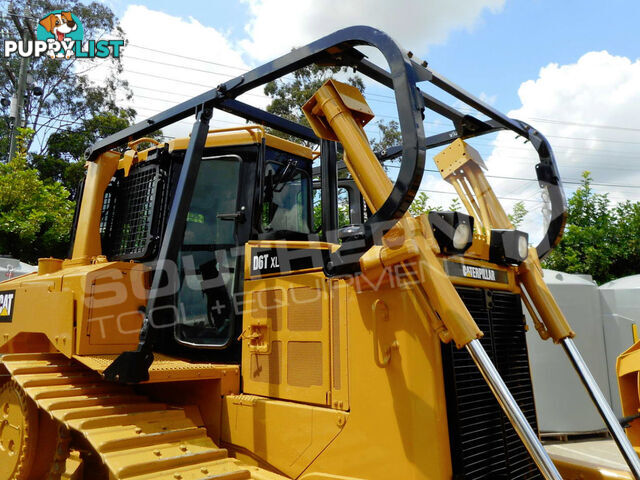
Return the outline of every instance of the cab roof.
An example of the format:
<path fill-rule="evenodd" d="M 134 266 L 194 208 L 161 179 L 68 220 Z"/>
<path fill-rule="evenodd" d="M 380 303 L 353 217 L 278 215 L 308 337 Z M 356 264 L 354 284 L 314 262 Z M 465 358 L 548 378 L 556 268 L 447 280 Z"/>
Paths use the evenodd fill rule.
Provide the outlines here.
<path fill-rule="evenodd" d="M 257 125 L 246 125 L 248 126 L 210 130 L 207 137 L 205 148 L 210 147 L 216 147 L 246 145 L 256 144 L 261 143 L 264 137 L 267 146 L 310 160 L 314 159 L 314 153 L 312 149 L 297 143 L 266 133 L 264 127 Z M 145 161 L 150 153 L 157 149 L 167 145 L 169 152 L 179 151 L 187 149 L 190 138 L 188 137 L 174 139 L 137 152 L 138 161 Z"/>

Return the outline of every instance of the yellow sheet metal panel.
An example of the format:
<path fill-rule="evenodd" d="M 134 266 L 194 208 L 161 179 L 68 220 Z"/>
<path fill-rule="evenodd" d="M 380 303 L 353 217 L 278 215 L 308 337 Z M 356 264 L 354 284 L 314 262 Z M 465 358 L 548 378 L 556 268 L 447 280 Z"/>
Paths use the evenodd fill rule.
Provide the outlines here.
<path fill-rule="evenodd" d="M 313 159 L 313 152 L 310 148 L 270 134 L 266 134 L 263 127 L 258 125 L 247 125 L 247 126 L 225 129 L 218 129 L 209 131 L 206 142 L 205 147 L 233 146 L 259 143 L 265 138 L 267 146 L 309 159 Z M 185 137 L 171 140 L 168 144 L 169 151 L 184 150 L 188 147 L 189 137 Z M 138 152 L 138 156 L 144 155 L 144 159 L 146 159 L 147 153 L 157 147 Z"/>
<path fill-rule="evenodd" d="M 300 480 L 366 480 L 361 477 L 357 478 L 355 477 L 351 477 L 339 476 L 330 474 L 322 473 L 309 473 L 311 474 L 306 474 L 301 477 L 300 476 Z"/>
<path fill-rule="evenodd" d="M 243 315 L 243 354 L 242 369 L 244 392 L 252 394 L 314 404 L 325 405 L 330 404 L 331 384 L 330 314 L 329 290 L 327 280 L 322 272 L 302 273 L 245 281 L 245 296 L 246 302 Z"/>
<path fill-rule="evenodd" d="M 304 158 L 311 159 L 313 158 L 313 151 L 309 148 L 304 146 L 276 136 L 270 134 L 266 134 L 266 142 L 267 146 L 293 154 Z"/>
<path fill-rule="evenodd" d="M 146 304 L 148 281 L 148 270 L 144 265 L 127 262 L 96 262 L 88 264 L 65 262 L 62 268 L 51 273 L 25 276 L 3 283 L 0 292 L 9 291 L 13 294 L 15 305 L 13 309 L 11 321 L 0 322 L 0 345 L 4 345 L 20 333 L 43 333 L 49 338 L 54 348 L 70 356 L 74 354 L 113 354 L 134 348 L 138 342 L 138 336 L 142 318 L 139 309 Z"/>
<path fill-rule="evenodd" d="M 468 162 L 472 161 L 486 170 L 486 166 L 479 152 L 461 139 L 455 139 L 452 143 L 439 153 L 434 156 L 434 160 L 443 178 L 447 178 Z"/>
<path fill-rule="evenodd" d="M 440 344 L 438 337 L 430 328 L 411 290 L 386 287 L 358 292 L 347 280 L 338 280 L 346 290 L 346 322 L 348 326 L 349 417 L 342 431 L 305 472 L 309 479 L 334 479 L 327 472 L 337 477 L 377 480 L 408 478 L 416 480 L 451 479 L 448 427 Z M 382 351 L 395 342 L 398 347 L 392 349 L 389 361 L 382 367 L 376 360 L 376 349 Z M 384 302 L 388 311 L 388 319 L 376 318 L 372 306 L 377 301 Z"/>
<path fill-rule="evenodd" d="M 250 279 L 276 277 L 291 274 L 298 274 L 315 271 L 321 271 L 323 263 L 323 251 L 328 250 L 334 251 L 339 245 L 324 242 L 314 241 L 287 241 L 281 240 L 269 241 L 261 240 L 257 241 L 253 240 L 245 243 L 245 263 L 244 267 L 245 275 L 245 279 Z M 311 261 L 312 265 L 307 268 L 292 268 L 289 264 L 278 265 L 277 271 L 269 273 L 267 268 L 271 266 L 266 264 L 266 272 L 264 262 L 271 262 L 274 257 L 266 259 L 263 252 L 268 249 L 281 250 L 284 258 L 288 260 L 294 260 L 301 257 L 308 257 Z"/>
<path fill-rule="evenodd" d="M 627 416 L 636 415 L 640 410 L 640 341 L 621 354 L 618 358 L 616 363 L 616 367 L 622 412 L 623 416 Z M 636 449 L 640 449 L 640 426 L 638 421 L 633 421 L 625 431 L 631 443 Z"/>
<path fill-rule="evenodd" d="M 233 129 L 229 130 L 223 129 L 217 131 L 213 130 L 208 134 L 205 147 L 217 147 L 243 145 L 260 143 L 264 135 L 264 129 L 259 126 L 248 126 L 244 128 Z M 186 150 L 191 139 L 188 137 L 174 139 L 168 142 L 168 147 L 170 152 L 177 150 Z"/>
<path fill-rule="evenodd" d="M 250 395 L 226 396 L 223 403 L 221 440 L 232 450 L 237 449 L 247 450 L 262 461 L 293 478 L 298 477 L 309 465 L 340 433 L 348 421 L 348 413 L 330 409 L 271 399 Z"/>
<path fill-rule="evenodd" d="M 50 280 L 29 284 L 18 281 L 19 277 L 13 282 L 3 283 L 0 289 L 0 298 L 5 315 L 0 318 L 0 346 L 4 352 L 10 351 L 10 342 L 20 334 L 44 334 L 55 348 L 66 355 L 71 356 L 74 350 L 74 298 L 72 292 L 59 290 L 60 281 Z"/>
<path fill-rule="evenodd" d="M 146 288 L 149 284 L 146 269 L 141 265 L 129 263 L 126 269 L 121 264 L 110 269 L 99 270 L 87 277 L 85 301 L 88 307 L 87 318 L 83 319 L 86 327 L 79 325 L 86 333 L 88 340 L 88 345 L 83 341 L 81 349 L 79 343 L 78 354 L 93 353 L 109 353 L 111 347 L 121 352 L 125 345 L 134 345 L 138 343 L 139 333 L 143 319 L 142 309 L 146 304 Z"/>
<path fill-rule="evenodd" d="M 140 309 L 145 306 L 147 301 L 148 275 L 149 269 L 143 265 L 129 262 L 106 262 L 82 267 L 66 268 L 61 271 L 64 289 L 72 291 L 76 302 L 76 348 L 74 353 L 78 355 L 114 354 L 133 349 L 137 346 L 142 317 Z"/>
<path fill-rule="evenodd" d="M 551 455 L 552 460 L 558 469 L 564 480 L 634 480 L 630 472 L 611 468 L 604 467 L 588 462 L 557 455 Z"/>
<path fill-rule="evenodd" d="M 89 163 L 85 183 L 73 246 L 73 252 L 72 259 L 88 262 L 91 258 L 102 254 L 100 232 L 99 230 L 104 193 L 118 165 L 120 154 L 116 152 L 108 151 L 99 156 L 95 161 Z"/>

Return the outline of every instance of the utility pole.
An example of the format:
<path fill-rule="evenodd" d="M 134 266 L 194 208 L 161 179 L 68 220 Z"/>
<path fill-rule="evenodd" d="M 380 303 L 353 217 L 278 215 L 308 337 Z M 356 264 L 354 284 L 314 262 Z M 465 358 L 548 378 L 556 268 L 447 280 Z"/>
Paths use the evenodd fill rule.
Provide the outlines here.
<path fill-rule="evenodd" d="M 13 123 L 10 133 L 9 162 L 15 155 L 17 144 L 17 140 L 18 128 L 22 127 L 22 112 L 24 103 L 24 99 L 27 81 L 30 58 L 24 57 L 21 61 L 18 79 L 15 92 L 12 98 L 10 110 Z M 29 39 L 29 25 L 22 27 L 22 40 L 26 43 Z M 26 22 L 28 22 L 28 18 L 30 14 L 30 10 L 28 6 L 25 11 Z M 13 23 L 19 24 L 16 16 Z"/>

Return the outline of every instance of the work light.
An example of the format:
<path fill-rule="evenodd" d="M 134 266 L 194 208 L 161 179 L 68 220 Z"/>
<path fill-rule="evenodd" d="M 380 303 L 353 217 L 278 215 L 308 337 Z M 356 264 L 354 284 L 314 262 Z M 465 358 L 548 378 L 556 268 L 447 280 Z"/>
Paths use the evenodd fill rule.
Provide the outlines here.
<path fill-rule="evenodd" d="M 528 255 L 528 234 L 519 230 L 503 229 L 496 229 L 491 230 L 490 247 L 490 261 L 497 263 L 518 265 L 524 261 Z"/>
<path fill-rule="evenodd" d="M 435 237 L 442 252 L 451 254 L 454 253 L 464 253 L 471 245 L 473 238 L 473 217 L 459 212 L 449 211 L 442 212 L 432 211 L 427 215 Z"/>

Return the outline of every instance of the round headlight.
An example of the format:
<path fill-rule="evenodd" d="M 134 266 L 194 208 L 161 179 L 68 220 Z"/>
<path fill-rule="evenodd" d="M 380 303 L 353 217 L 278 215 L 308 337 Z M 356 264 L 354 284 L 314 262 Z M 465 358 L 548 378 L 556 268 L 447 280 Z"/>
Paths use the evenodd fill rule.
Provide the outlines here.
<path fill-rule="evenodd" d="M 528 254 L 528 241 L 527 236 L 523 235 L 518 238 L 518 253 L 523 260 L 527 258 Z"/>
<path fill-rule="evenodd" d="M 459 223 L 455 229 L 453 237 L 452 242 L 453 247 L 457 250 L 463 250 L 467 245 L 470 239 L 471 230 L 469 224 L 463 223 Z"/>

